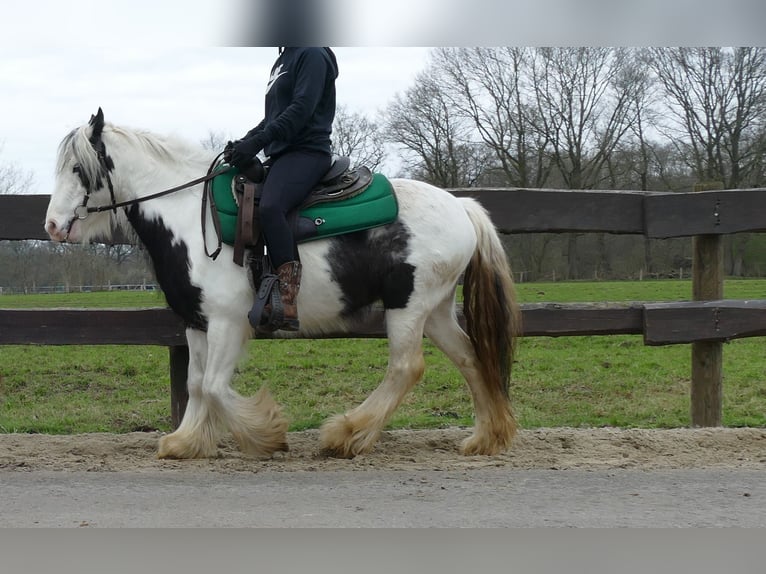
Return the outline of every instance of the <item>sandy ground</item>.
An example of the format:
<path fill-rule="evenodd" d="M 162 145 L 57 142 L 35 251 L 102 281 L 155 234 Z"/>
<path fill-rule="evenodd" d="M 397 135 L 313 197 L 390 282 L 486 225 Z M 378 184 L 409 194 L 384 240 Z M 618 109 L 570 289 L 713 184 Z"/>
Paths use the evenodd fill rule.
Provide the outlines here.
<path fill-rule="evenodd" d="M 270 471 L 298 472 L 304 471 L 457 470 L 494 467 L 513 469 L 670 469 L 717 468 L 766 469 L 766 429 L 679 429 L 667 430 L 621 429 L 573 429 L 565 428 L 521 430 L 510 452 L 496 456 L 467 457 L 457 454 L 458 443 L 470 433 L 469 429 L 451 429 L 384 432 L 373 453 L 350 460 L 327 458 L 319 453 L 318 431 L 288 433 L 290 452 L 278 454 L 266 461 L 243 456 L 229 439 L 222 441 L 217 458 L 191 461 L 159 460 L 155 457 L 159 433 L 87 434 L 68 436 L 9 434 L 0 436 L 0 471 L 94 471 L 98 472 L 187 471 L 228 473 Z"/>

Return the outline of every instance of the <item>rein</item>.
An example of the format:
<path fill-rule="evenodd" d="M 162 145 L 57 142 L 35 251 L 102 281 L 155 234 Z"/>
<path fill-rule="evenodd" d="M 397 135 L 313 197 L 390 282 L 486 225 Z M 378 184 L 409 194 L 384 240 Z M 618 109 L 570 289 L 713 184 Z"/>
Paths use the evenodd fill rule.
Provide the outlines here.
<path fill-rule="evenodd" d="M 195 185 L 209 181 L 215 177 L 228 171 L 232 168 L 227 168 L 224 170 L 212 174 L 209 172 L 204 176 L 187 182 L 181 185 L 171 188 L 146 196 L 121 202 L 114 202 L 108 205 L 87 207 L 86 209 L 87 213 L 97 213 L 109 210 L 115 210 L 118 208 L 140 203 L 154 199 L 195 186 Z"/>
<path fill-rule="evenodd" d="M 90 198 L 90 189 L 86 194 L 82 205 L 74 211 L 76 219 L 85 219 L 89 213 L 99 213 L 110 210 L 114 211 L 118 208 L 137 204 L 154 199 L 180 191 L 211 180 L 217 176 L 227 172 L 233 168 L 229 166 L 223 170 L 213 173 L 213 169 L 224 152 L 215 157 L 208 170 L 206 175 L 187 182 L 183 184 L 157 192 L 150 195 L 120 202 L 115 201 L 113 186 L 106 163 L 101 154 L 99 154 L 99 159 L 104 171 L 112 200 L 111 204 L 105 205 L 88 207 L 87 204 Z M 83 209 L 85 213 L 81 215 Z"/>
<path fill-rule="evenodd" d="M 108 186 L 112 203 L 105 205 L 87 207 L 92 191 L 89 179 L 85 175 L 79 165 L 74 166 L 73 171 L 78 174 L 86 191 L 82 204 L 75 209 L 73 218 L 70 222 L 67 232 L 67 236 L 76 220 L 85 220 L 89 214 L 110 211 L 116 212 L 117 208 L 127 207 L 171 194 L 192 187 L 201 183 L 206 183 L 202 199 L 202 231 L 204 239 L 206 227 L 206 219 L 205 215 L 208 200 L 210 202 L 213 215 L 213 221 L 218 243 L 216 249 L 212 254 L 208 252 L 207 245 L 205 243 L 205 254 L 215 260 L 222 248 L 220 224 L 216 216 L 214 198 L 209 183 L 212 179 L 233 169 L 232 165 L 220 171 L 213 171 L 224 152 L 219 153 L 212 161 L 207 171 L 206 175 L 173 187 L 146 196 L 119 202 L 115 201 L 114 188 L 110 175 L 111 159 L 106 157 L 104 142 L 99 140 L 95 141 L 91 140 L 91 144 L 98 155 L 99 163 Z M 101 182 L 98 178 L 94 183 L 97 187 Z"/>

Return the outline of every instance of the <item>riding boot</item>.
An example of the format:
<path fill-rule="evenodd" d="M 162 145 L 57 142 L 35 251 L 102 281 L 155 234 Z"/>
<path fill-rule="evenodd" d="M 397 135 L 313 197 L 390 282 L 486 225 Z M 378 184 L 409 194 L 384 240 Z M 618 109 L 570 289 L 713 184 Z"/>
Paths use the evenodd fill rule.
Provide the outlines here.
<path fill-rule="evenodd" d="M 299 324 L 297 308 L 297 297 L 300 289 L 302 266 L 299 261 L 290 261 L 282 265 L 277 269 L 277 273 L 279 280 L 279 288 L 283 309 L 284 320 L 279 329 L 290 331 L 297 331 L 299 328 Z"/>

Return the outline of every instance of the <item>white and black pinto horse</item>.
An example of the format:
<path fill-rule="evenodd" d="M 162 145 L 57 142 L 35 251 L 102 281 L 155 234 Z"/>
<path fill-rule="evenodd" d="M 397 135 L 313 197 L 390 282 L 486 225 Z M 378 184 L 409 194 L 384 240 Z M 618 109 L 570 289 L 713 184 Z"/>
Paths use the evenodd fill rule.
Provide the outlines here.
<path fill-rule="evenodd" d="M 349 457 L 370 451 L 393 412 L 424 373 L 422 342 L 424 334 L 453 361 L 467 382 L 475 408 L 475 428 L 460 446 L 462 454 L 494 454 L 509 448 L 517 428 L 507 392 L 519 317 L 507 256 L 486 211 L 473 199 L 459 198 L 428 184 L 406 179 L 391 180 L 400 210 L 395 222 L 375 229 L 300 244 L 299 253 L 304 269 L 298 304 L 301 332 L 311 335 L 348 330 L 376 302 L 383 302 L 390 356 L 387 371 L 380 385 L 357 407 L 328 419 L 320 430 L 322 451 L 334 456 Z M 202 184 L 144 202 L 133 202 L 150 194 L 204 176 L 216 153 L 175 139 L 105 123 L 101 109 L 88 123 L 68 133 L 59 146 L 54 187 L 44 225 L 52 240 L 78 242 L 110 237 L 114 228 L 136 233 L 152 260 L 158 281 L 170 307 L 185 321 L 190 357 L 187 385 L 190 399 L 179 428 L 159 440 L 159 458 L 213 457 L 221 432 L 230 431 L 243 452 L 263 457 L 287 448 L 287 420 L 264 386 L 254 397 L 243 397 L 230 386 L 235 367 L 253 333 L 247 317 L 255 296 L 247 267 L 235 265 L 228 245 L 215 261 L 206 256 L 204 247 L 216 241 L 212 222 L 205 226 L 209 237 L 203 238 L 200 213 Z M 456 321 L 456 290 L 461 274 L 464 278 L 463 291 L 467 334 Z M 123 207 L 88 214 L 86 207 L 102 207 L 128 201 Z"/>

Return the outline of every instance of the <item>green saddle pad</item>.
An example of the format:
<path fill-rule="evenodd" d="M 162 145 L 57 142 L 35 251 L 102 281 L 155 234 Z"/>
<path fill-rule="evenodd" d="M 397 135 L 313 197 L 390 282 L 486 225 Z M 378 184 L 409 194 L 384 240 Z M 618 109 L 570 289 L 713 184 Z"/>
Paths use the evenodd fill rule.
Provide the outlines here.
<path fill-rule="evenodd" d="M 294 230 L 297 242 L 300 243 L 372 228 L 392 222 L 398 216 L 398 204 L 391 184 L 385 176 L 374 172 L 370 186 L 359 194 L 349 198 L 319 204 L 300 210 L 297 218 L 289 218 L 295 221 Z M 238 208 L 234 195 L 232 182 L 238 171 L 234 169 L 214 178 L 212 184 L 214 198 L 221 226 L 222 240 L 229 245 L 234 245 Z"/>

